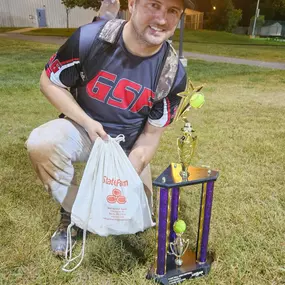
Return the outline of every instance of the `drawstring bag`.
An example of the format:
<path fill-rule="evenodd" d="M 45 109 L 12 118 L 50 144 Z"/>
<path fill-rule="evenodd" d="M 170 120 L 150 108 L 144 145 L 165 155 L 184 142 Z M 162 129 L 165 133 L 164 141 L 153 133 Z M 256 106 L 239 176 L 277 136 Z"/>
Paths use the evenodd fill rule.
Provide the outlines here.
<path fill-rule="evenodd" d="M 133 234 L 142 231 L 154 225 L 142 181 L 129 160 L 119 143 L 124 140 L 124 136 L 120 135 L 115 138 L 109 137 L 108 141 L 103 141 L 99 136 L 95 142 L 86 165 L 76 198 L 71 211 L 71 223 L 67 230 L 67 246 L 65 255 L 67 262 L 63 267 L 63 271 L 70 272 L 79 267 L 84 257 L 85 246 L 86 242 L 86 231 L 102 236 L 128 234 Z M 83 239 L 81 253 L 72 259 L 71 228 L 75 225 L 83 230 Z M 81 259 L 76 266 L 71 269 L 67 269 L 68 265 L 79 258 Z"/>

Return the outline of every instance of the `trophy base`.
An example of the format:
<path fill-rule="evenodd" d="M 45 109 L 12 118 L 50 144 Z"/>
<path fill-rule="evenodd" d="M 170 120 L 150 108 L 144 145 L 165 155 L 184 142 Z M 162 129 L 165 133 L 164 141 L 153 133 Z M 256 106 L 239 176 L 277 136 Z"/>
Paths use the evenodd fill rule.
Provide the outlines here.
<path fill-rule="evenodd" d="M 146 277 L 148 279 L 154 279 L 157 283 L 165 285 L 170 285 L 179 284 L 184 281 L 188 279 L 192 279 L 204 276 L 208 274 L 210 270 L 211 264 L 213 261 L 213 257 L 209 256 L 206 262 L 202 264 L 196 262 L 196 253 L 192 251 L 188 249 L 182 257 L 183 263 L 180 267 L 175 264 L 175 256 L 167 254 L 167 259 L 166 272 L 163 276 L 156 275 L 154 266 L 150 269 Z"/>

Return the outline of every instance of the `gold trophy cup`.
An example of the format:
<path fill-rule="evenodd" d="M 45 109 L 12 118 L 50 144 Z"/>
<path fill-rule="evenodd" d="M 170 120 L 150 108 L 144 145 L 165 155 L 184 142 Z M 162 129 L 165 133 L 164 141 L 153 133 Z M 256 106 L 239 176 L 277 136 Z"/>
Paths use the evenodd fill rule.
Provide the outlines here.
<path fill-rule="evenodd" d="M 174 224 L 173 229 L 176 234 L 176 237 L 173 242 L 170 242 L 169 247 L 170 247 L 170 251 L 169 254 L 176 256 L 175 263 L 177 266 L 181 266 L 183 263 L 182 257 L 186 251 L 189 245 L 189 239 L 183 239 L 182 236 L 186 229 L 186 225 L 184 221 L 182 220 L 177 220 Z"/>
<path fill-rule="evenodd" d="M 171 163 L 173 178 L 175 182 L 187 181 L 190 174 L 188 170 L 188 166 L 190 165 L 195 152 L 197 138 L 191 125 L 187 118 L 187 114 L 191 107 L 197 109 L 202 107 L 205 101 L 204 95 L 200 92 L 203 87 L 204 86 L 200 86 L 195 88 L 190 80 L 188 80 L 187 89 L 183 92 L 178 94 L 182 99 L 180 103 L 175 116 L 174 121 L 181 119 L 184 121 L 184 125 L 181 130 L 183 133 L 181 137 L 177 139 L 178 152 L 180 163 Z"/>

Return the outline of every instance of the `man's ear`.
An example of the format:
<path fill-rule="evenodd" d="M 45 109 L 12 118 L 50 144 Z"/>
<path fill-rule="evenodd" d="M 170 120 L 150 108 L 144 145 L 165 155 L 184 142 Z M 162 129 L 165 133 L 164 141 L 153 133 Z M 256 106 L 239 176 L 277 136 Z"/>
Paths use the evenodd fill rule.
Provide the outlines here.
<path fill-rule="evenodd" d="M 132 13 L 133 13 L 134 8 L 136 0 L 129 0 L 128 3 L 129 12 Z"/>

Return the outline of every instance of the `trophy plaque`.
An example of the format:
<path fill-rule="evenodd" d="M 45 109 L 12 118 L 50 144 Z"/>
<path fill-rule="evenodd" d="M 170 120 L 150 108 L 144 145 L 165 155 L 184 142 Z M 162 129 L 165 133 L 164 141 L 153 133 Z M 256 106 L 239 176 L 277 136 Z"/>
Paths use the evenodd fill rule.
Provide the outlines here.
<path fill-rule="evenodd" d="M 213 257 L 207 253 L 211 214 L 213 196 L 214 184 L 219 175 L 218 171 L 203 167 L 195 167 L 191 166 L 191 162 L 195 149 L 197 138 L 191 125 L 185 116 L 190 107 L 198 108 L 202 106 L 204 102 L 204 97 L 199 92 L 203 87 L 194 88 L 189 80 L 186 91 L 180 94 L 182 98 L 176 114 L 175 120 L 182 118 L 184 122 L 183 132 L 181 137 L 177 139 L 178 152 L 180 161 L 179 163 L 172 163 L 153 181 L 153 185 L 158 187 L 157 203 L 156 246 L 156 254 L 155 261 L 147 275 L 147 279 L 152 279 L 161 284 L 178 284 L 187 279 L 191 279 L 203 276 L 209 273 Z M 187 236 L 186 224 L 179 217 L 179 203 L 181 187 L 185 187 L 182 191 L 190 191 L 186 187 L 196 184 L 201 184 L 201 191 L 200 208 L 196 248 L 195 252 L 189 249 L 189 240 L 183 236 Z"/>

